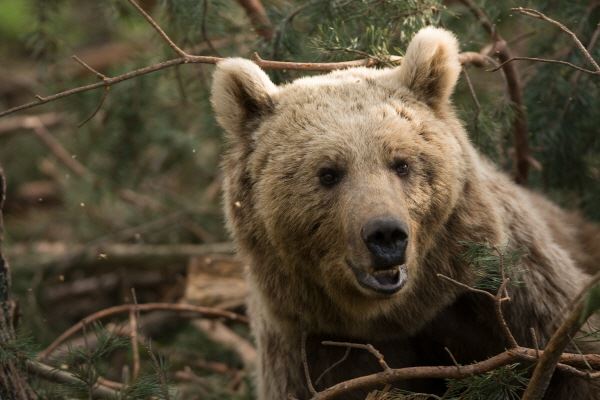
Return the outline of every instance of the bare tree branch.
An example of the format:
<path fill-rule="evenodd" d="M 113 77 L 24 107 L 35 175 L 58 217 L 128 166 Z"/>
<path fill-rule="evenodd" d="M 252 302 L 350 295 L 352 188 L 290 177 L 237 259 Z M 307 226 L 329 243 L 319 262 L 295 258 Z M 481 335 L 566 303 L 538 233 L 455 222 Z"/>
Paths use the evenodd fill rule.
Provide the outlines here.
<path fill-rule="evenodd" d="M 335 368 L 345 361 L 348 357 L 351 351 L 351 347 L 347 347 L 345 352 L 343 356 L 338 360 L 323 371 L 315 381 L 315 385 L 318 385 L 321 380 L 330 372 Z"/>
<path fill-rule="evenodd" d="M 308 362 L 306 348 L 307 336 L 306 332 L 303 332 L 301 338 L 301 356 L 302 364 L 306 382 L 310 393 L 314 396 L 318 395 L 318 393 L 314 387 L 311 377 Z"/>
<path fill-rule="evenodd" d="M 503 62 L 496 67 L 492 69 L 488 70 L 488 72 L 494 72 L 500 69 L 507 64 L 514 61 L 531 61 L 547 63 L 552 63 L 564 65 L 568 66 L 582 72 L 594 75 L 600 75 L 600 70 L 596 71 L 580 67 L 572 63 L 566 61 L 541 58 L 533 57 L 513 57 Z"/>
<path fill-rule="evenodd" d="M 181 57 L 185 58 L 189 55 L 184 50 L 177 46 L 174 42 L 164 31 L 158 24 L 142 7 L 138 5 L 136 1 L 132 0 L 128 0 L 130 4 L 136 8 L 136 9 L 158 33 L 168 45 L 170 47 Z"/>
<path fill-rule="evenodd" d="M 390 371 L 391 369 L 385 360 L 383 355 L 373 346 L 370 344 L 363 344 L 346 342 L 324 341 L 321 343 L 326 346 L 331 346 L 352 348 L 365 350 L 372 354 L 377 360 L 380 365 L 384 371 Z"/>
<path fill-rule="evenodd" d="M 215 64 L 224 59 L 220 57 L 193 55 L 186 52 L 176 45 L 172 40 L 148 13 L 143 10 L 134 0 L 128 0 L 159 34 L 164 40 L 180 57 L 161 62 L 112 77 L 107 77 L 94 69 L 82 60 L 75 56 L 76 61 L 102 79 L 100 82 L 84 85 L 47 96 L 35 95 L 37 101 L 26 103 L 0 112 L 0 117 L 80 93 L 103 87 L 107 88 L 124 81 L 183 64 Z M 274 61 L 262 59 L 255 52 L 254 62 L 263 69 L 278 70 L 328 71 L 363 66 L 370 67 L 379 65 L 380 61 L 370 58 L 348 61 L 323 63 Z M 478 66 L 487 65 L 487 56 L 472 52 L 460 54 L 460 59 L 463 64 L 472 64 Z M 385 62 L 396 64 L 401 63 L 401 57 L 393 57 Z M 104 102 L 106 96 L 105 92 L 100 105 Z M 98 111 L 99 107 L 93 112 L 92 117 Z"/>
<path fill-rule="evenodd" d="M 498 290 L 496 296 L 484 290 L 478 289 L 455 280 L 442 274 L 438 274 L 439 277 L 445 280 L 472 292 L 481 294 L 493 301 L 497 320 L 510 347 L 511 348 L 515 348 L 519 347 L 502 313 L 502 303 L 509 300 L 509 298 L 501 294 L 506 291 L 507 284 L 508 284 L 510 278 L 504 278 Z"/>
<path fill-rule="evenodd" d="M 150 74 L 165 69 L 184 64 L 216 64 L 224 58 L 212 56 L 187 56 L 173 59 L 137 69 L 123 74 L 108 78 L 102 82 L 98 82 L 66 90 L 52 95 L 44 96 L 37 96 L 37 101 L 31 102 L 5 110 L 0 112 L 1 117 L 77 94 L 107 86 L 111 86 L 140 76 Z M 355 67 L 371 67 L 379 65 L 379 62 L 373 59 L 361 59 L 349 61 L 322 63 L 276 61 L 266 60 L 259 58 L 253 61 L 263 69 L 272 70 L 293 70 L 316 71 L 324 72 Z M 461 61 L 464 63 L 471 63 L 474 65 L 485 65 L 487 62 L 486 57 L 477 53 L 469 52 L 461 54 Z M 402 58 L 398 57 L 390 61 L 393 63 L 400 64 Z"/>
<path fill-rule="evenodd" d="M 577 35 L 563 24 L 547 16 L 541 12 L 534 9 L 528 8 L 519 7 L 515 8 L 510 9 L 524 15 L 543 20 L 548 22 L 560 28 L 563 32 L 567 33 L 571 37 L 582 54 L 586 59 L 594 68 L 595 72 L 600 72 L 600 66 L 593 58 L 590 53 L 577 37 Z"/>
<path fill-rule="evenodd" d="M 518 346 L 502 314 L 501 304 L 508 299 L 506 289 L 509 278 L 502 273 L 504 279 L 495 296 L 488 292 L 469 286 L 443 275 L 438 276 L 467 290 L 484 295 L 495 302 L 497 317 L 511 346 L 508 350 L 486 360 L 467 365 L 459 365 L 449 349 L 446 349 L 453 362 L 453 366 L 412 367 L 393 369 L 389 368 L 385 362 L 381 363 L 384 372 L 364 376 L 352 379 L 339 383 L 313 395 L 310 400 L 322 400 L 336 398 L 355 390 L 372 388 L 384 384 L 388 385 L 399 381 L 425 378 L 448 379 L 461 379 L 469 376 L 482 374 L 516 362 L 538 362 L 536 370 L 540 369 L 544 373 L 540 379 L 542 386 L 532 378 L 527 390 L 533 390 L 541 397 L 523 398 L 523 400 L 537 400 L 541 399 L 554 370 L 558 368 L 564 372 L 587 379 L 596 379 L 600 377 L 600 371 L 589 371 L 589 368 L 600 369 L 600 354 L 584 354 L 563 353 L 566 346 L 575 334 L 585 322 L 581 317 L 584 296 L 593 285 L 600 281 L 600 274 L 596 275 L 577 297 L 574 302 L 575 306 L 566 320 L 551 338 L 545 351 L 538 350 L 537 343 L 535 349 Z M 379 361 L 383 360 L 383 356 L 370 345 L 352 343 L 322 342 L 325 344 L 365 349 L 371 352 Z M 503 271 L 503 260 L 500 267 Z"/>
<path fill-rule="evenodd" d="M 84 318 L 67 330 L 56 339 L 44 350 L 38 356 L 38 360 L 44 360 L 59 346 L 65 341 L 72 336 L 94 321 L 118 314 L 135 310 L 138 312 L 147 311 L 169 311 L 186 314 L 185 313 L 199 314 L 205 318 L 223 318 L 244 323 L 248 323 L 248 319 L 244 316 L 229 311 L 206 307 L 187 304 L 159 303 L 146 303 L 144 304 L 126 304 L 115 306 L 99 311 Z"/>
<path fill-rule="evenodd" d="M 535 349 L 518 347 L 503 352 L 488 359 L 472 364 L 462 365 L 458 369 L 455 365 L 445 366 L 424 366 L 393 369 L 348 380 L 337 384 L 317 393 L 310 400 L 327 400 L 337 398 L 360 389 L 368 389 L 384 384 L 391 384 L 405 380 L 431 378 L 438 379 L 460 379 L 489 372 L 510 364 L 524 361 L 531 362 L 537 359 Z M 585 368 L 583 358 L 595 368 L 600 368 L 600 355 L 590 354 L 582 356 L 578 354 L 565 353 L 560 356 L 560 369 L 568 373 L 587 378 L 597 378 L 597 376 L 573 367 L 575 365 Z M 544 351 L 539 350 L 540 357 L 544 356 Z"/>

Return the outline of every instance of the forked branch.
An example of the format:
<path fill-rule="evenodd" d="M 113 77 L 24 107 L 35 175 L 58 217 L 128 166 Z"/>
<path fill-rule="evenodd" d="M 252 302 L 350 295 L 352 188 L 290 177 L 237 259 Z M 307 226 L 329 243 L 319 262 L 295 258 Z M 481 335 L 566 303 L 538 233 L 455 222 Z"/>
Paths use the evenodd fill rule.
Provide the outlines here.
<path fill-rule="evenodd" d="M 84 92 L 104 87 L 105 91 L 97 108 L 85 122 L 95 115 L 105 100 L 110 87 L 121 82 L 169 68 L 184 64 L 215 64 L 222 60 L 222 57 L 194 55 L 188 53 L 178 46 L 149 14 L 133 0 L 128 0 L 158 33 L 165 42 L 179 57 L 134 70 L 114 77 L 108 77 L 92 68 L 75 55 L 73 59 L 102 80 L 98 82 L 81 86 L 47 96 L 35 95 L 36 101 L 29 102 L 0 112 L 0 117 Z M 320 63 L 304 62 L 294 62 L 267 60 L 263 59 L 255 53 L 253 60 L 260 67 L 267 70 L 288 70 L 319 71 L 323 72 L 360 66 L 370 67 L 379 65 L 382 61 L 371 58 L 367 58 L 349 61 Z M 487 65 L 487 56 L 472 52 L 460 54 L 461 63 L 479 66 Z M 401 63 L 401 57 L 393 57 L 386 63 L 397 64 Z M 244 3 L 254 3 L 252 2 L 240 2 Z"/>

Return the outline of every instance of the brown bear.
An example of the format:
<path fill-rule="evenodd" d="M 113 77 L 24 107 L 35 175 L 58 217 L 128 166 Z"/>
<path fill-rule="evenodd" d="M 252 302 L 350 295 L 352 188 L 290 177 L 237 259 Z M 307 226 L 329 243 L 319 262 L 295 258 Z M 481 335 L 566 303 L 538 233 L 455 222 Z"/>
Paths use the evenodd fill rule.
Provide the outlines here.
<path fill-rule="evenodd" d="M 379 371 L 377 361 L 367 352 L 354 351 L 341 365 L 319 376 L 343 354 L 345 349 L 320 346 L 322 338 L 372 344 L 382 352 L 391 367 L 419 365 L 453 365 L 446 347 L 460 364 L 481 360 L 503 351 L 508 345 L 498 326 L 491 300 L 439 277 L 439 273 L 471 286 L 479 274 L 464 259 L 465 243 L 484 243 L 501 248 L 524 249 L 522 284 L 510 287 L 511 301 L 503 306 L 507 322 L 520 345 L 533 347 L 531 328 L 542 346 L 560 322 L 570 302 L 583 287 L 600 258 L 600 230 L 516 184 L 474 149 L 449 100 L 461 71 L 457 39 L 448 31 L 428 26 L 413 38 L 399 67 L 386 69 L 355 68 L 302 78 L 277 87 L 254 62 L 237 58 L 220 61 L 214 75 L 212 101 L 217 119 L 226 132 L 227 150 L 223 161 L 226 220 L 241 256 L 249 265 L 247 277 L 251 290 L 249 311 L 259 354 L 257 384 L 259 400 L 304 399 L 311 397 L 303 369 L 302 348 L 306 334 L 309 375 L 318 390 L 346 379 Z M 587 382 L 556 374 L 546 399 L 581 399 L 600 398 L 596 389 Z M 432 393 L 443 393 L 445 382 L 415 381 L 401 387 Z"/>

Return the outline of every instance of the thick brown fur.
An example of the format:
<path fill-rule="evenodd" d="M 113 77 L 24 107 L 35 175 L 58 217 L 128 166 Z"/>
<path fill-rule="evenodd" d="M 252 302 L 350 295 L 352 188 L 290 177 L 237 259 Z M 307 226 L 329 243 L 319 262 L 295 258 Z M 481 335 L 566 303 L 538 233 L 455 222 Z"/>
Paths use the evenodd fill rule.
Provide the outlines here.
<path fill-rule="evenodd" d="M 212 100 L 218 121 L 226 130 L 228 149 L 223 161 L 226 219 L 241 256 L 249 263 L 248 280 L 251 287 L 249 310 L 260 356 L 257 377 L 258 398 L 262 400 L 309 397 L 301 363 L 301 334 L 310 334 L 308 349 L 311 372 L 314 379 L 344 351 L 324 348 L 317 341 L 324 338 L 341 338 L 378 345 L 392 366 L 452 364 L 443 347 L 448 347 L 460 363 L 481 360 L 503 350 L 507 346 L 498 328 L 489 299 L 466 291 L 437 277 L 440 273 L 472 285 L 477 276 L 462 256 L 466 243 L 485 243 L 503 248 L 524 250 L 522 285 L 511 287 L 512 302 L 504 307 L 508 321 L 520 345 L 532 345 L 530 327 L 535 329 L 541 345 L 550 337 L 573 298 L 596 269 L 600 256 L 599 229 L 512 182 L 474 149 L 449 100 L 460 72 L 457 41 L 449 31 L 426 27 L 413 38 L 400 68 L 379 70 L 360 68 L 300 79 L 280 87 L 273 84 L 265 73 L 249 60 L 231 59 L 219 63 L 215 72 Z M 383 214 L 397 216 L 408 223 L 407 283 L 396 295 L 380 296 L 360 286 L 348 265 L 350 261 L 368 270 L 369 255 L 358 234 L 365 221 Z M 599 393 L 589 384 L 558 376 L 554 380 L 547 399 L 600 399 Z M 318 387 L 377 370 L 377 364 L 366 355 L 353 351 L 350 360 L 319 382 Z M 319 183 L 318 171 L 327 166 L 344 171 L 340 183 L 327 189 Z M 405 387 L 436 391 L 442 389 L 436 382 L 412 382 Z M 406 176 L 398 176 L 391 167 L 399 158 L 411 168 Z"/>

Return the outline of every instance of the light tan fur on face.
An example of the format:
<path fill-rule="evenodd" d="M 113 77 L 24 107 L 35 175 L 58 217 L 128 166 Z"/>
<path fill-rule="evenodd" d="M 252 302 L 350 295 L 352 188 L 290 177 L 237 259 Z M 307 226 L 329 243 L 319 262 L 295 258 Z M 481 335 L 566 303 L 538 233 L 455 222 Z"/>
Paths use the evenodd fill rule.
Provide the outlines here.
<path fill-rule="evenodd" d="M 344 335 L 362 340 L 412 340 L 420 338 L 465 301 L 464 291 L 438 278 L 440 273 L 471 285 L 476 276 L 461 257 L 465 241 L 525 249 L 525 285 L 514 289 L 513 300 L 507 310 L 508 320 L 524 345 L 530 340 L 529 327 L 535 327 L 541 340 L 546 340 L 567 304 L 588 278 L 582 268 L 589 270 L 599 254 L 598 245 L 584 240 L 574 241 L 581 225 L 574 225 L 563 212 L 540 197 L 518 187 L 475 151 L 449 101 L 460 71 L 457 39 L 445 30 L 429 27 L 420 31 L 412 41 L 399 68 L 382 70 L 358 68 L 305 78 L 278 87 L 251 61 L 233 58 L 220 63 L 215 73 L 212 100 L 218 120 L 227 133 L 228 149 L 223 161 L 226 221 L 242 256 L 250 265 L 248 277 L 252 290 L 249 307 L 260 356 L 258 385 L 259 397 L 266 400 L 305 396 L 298 351 L 301 332 L 318 335 Z M 395 296 L 381 297 L 359 286 L 348 265 L 348 259 L 368 271 L 370 259 L 359 232 L 367 220 L 385 214 L 397 217 L 408 224 L 407 283 Z M 318 171 L 324 167 L 334 167 L 344 171 L 340 183 L 328 189 L 319 184 Z M 504 345 L 500 340 L 492 340 L 481 328 L 481 353 L 463 353 L 470 361 Z M 406 161 L 411 169 L 406 177 L 397 176 L 391 167 L 396 159 Z M 460 348 L 462 335 L 460 331 L 441 335 Z M 596 226 L 585 224 L 586 237 L 599 234 Z M 583 248 L 592 256 L 586 258 L 572 254 Z M 573 235 L 558 234 L 562 227 L 571 231 Z M 460 323 L 441 324 L 447 330 Z"/>

